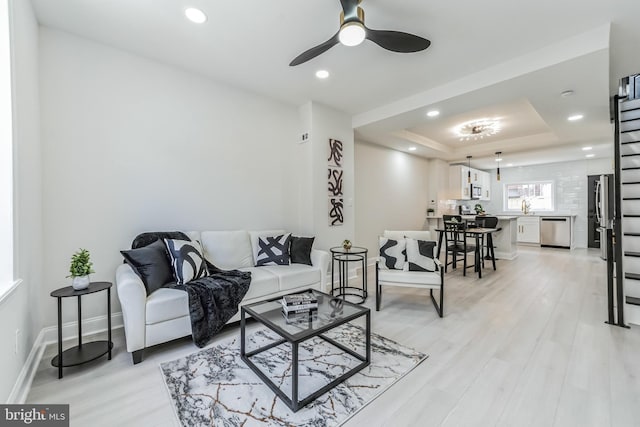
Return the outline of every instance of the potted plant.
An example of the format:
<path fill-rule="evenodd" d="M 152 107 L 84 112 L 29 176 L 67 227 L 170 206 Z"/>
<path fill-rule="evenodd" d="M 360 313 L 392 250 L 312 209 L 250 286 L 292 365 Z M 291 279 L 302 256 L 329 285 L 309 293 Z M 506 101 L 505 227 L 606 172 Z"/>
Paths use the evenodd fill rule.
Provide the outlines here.
<path fill-rule="evenodd" d="M 435 210 L 432 208 L 428 208 L 427 211 L 427 215 L 430 216 L 434 216 Z"/>
<path fill-rule="evenodd" d="M 351 241 L 347 239 L 346 238 L 343 242 L 343 248 L 347 251 L 349 251 L 351 249 L 352 245 Z"/>
<path fill-rule="evenodd" d="M 69 271 L 70 273 L 69 277 L 73 278 L 72 287 L 76 290 L 80 290 L 85 289 L 90 285 L 89 274 L 94 272 L 92 269 L 92 263 L 90 260 L 90 254 L 88 250 L 82 248 L 72 255 Z"/>

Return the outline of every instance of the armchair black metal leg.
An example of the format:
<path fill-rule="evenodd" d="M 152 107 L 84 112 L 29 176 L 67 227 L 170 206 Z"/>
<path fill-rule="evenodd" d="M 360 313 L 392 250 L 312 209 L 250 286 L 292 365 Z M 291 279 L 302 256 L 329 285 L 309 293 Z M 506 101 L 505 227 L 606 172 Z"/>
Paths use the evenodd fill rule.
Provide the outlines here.
<path fill-rule="evenodd" d="M 143 354 L 144 350 L 138 350 L 133 352 L 132 353 L 132 357 L 133 363 L 134 365 L 142 362 L 143 358 Z"/>
<path fill-rule="evenodd" d="M 433 289 L 430 289 L 430 297 L 433 304 L 439 316 L 439 317 L 443 318 L 442 303 L 442 289 L 440 292 L 440 305 L 438 305 L 433 295 Z"/>

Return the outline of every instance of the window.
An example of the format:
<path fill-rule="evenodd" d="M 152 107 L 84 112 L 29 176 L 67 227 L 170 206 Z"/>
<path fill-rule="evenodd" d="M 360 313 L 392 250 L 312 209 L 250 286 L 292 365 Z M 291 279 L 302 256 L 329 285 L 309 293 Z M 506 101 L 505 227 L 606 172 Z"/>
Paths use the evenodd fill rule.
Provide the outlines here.
<path fill-rule="evenodd" d="M 504 184 L 504 211 L 523 211 L 523 203 L 527 202 L 529 211 L 552 211 L 555 209 L 554 204 L 554 183 L 551 181 L 539 181 L 535 182 Z"/>
<path fill-rule="evenodd" d="M 12 128 L 13 124 L 12 113 L 11 65 L 8 0 L 0 0 L 0 297 L 13 282 L 13 186 L 12 172 L 13 168 L 13 139 Z"/>

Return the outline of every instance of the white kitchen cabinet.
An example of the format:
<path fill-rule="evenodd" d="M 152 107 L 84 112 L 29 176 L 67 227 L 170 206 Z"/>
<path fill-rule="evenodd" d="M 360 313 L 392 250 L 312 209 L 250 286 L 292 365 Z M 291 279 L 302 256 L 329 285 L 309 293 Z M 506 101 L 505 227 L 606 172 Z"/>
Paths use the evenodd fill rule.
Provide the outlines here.
<path fill-rule="evenodd" d="M 481 175 L 481 180 L 480 185 L 482 189 L 480 200 L 488 201 L 491 200 L 491 177 L 490 173 L 484 171 L 480 171 Z"/>
<path fill-rule="evenodd" d="M 518 243 L 525 243 L 540 244 L 540 221 L 539 217 L 535 216 L 525 216 L 517 218 L 517 239 Z"/>
<path fill-rule="evenodd" d="M 476 169 L 470 168 L 471 174 L 471 183 L 475 186 L 481 186 L 483 177 L 482 178 L 483 171 L 478 170 Z"/>
<path fill-rule="evenodd" d="M 457 200 L 470 200 L 471 198 L 470 187 L 471 185 L 468 181 L 468 173 L 470 169 L 466 166 L 460 165 L 450 166 L 449 170 L 450 176 L 449 175 L 450 198 Z M 473 180 L 473 173 L 472 178 Z"/>
<path fill-rule="evenodd" d="M 479 199 L 485 201 L 490 201 L 490 189 L 491 185 L 489 173 L 462 165 L 455 165 L 450 167 L 450 175 L 449 179 L 450 189 L 450 198 L 457 200 L 471 200 L 471 185 L 480 187 L 482 191 L 481 195 Z M 470 183 L 469 180 L 469 171 L 470 173 Z"/>

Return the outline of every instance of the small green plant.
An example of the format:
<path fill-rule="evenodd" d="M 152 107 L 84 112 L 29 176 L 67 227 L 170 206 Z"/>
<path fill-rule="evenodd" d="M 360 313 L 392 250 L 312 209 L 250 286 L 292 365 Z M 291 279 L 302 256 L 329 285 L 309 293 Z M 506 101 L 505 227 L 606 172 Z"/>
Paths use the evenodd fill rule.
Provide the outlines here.
<path fill-rule="evenodd" d="M 94 272 L 92 269 L 93 264 L 90 260 L 90 254 L 88 250 L 80 248 L 77 252 L 72 255 L 71 259 L 70 270 L 69 268 L 70 275 L 66 277 L 72 277 L 72 278 L 84 276 Z"/>
<path fill-rule="evenodd" d="M 480 204 L 476 204 L 474 208 L 474 209 L 476 212 L 478 214 L 484 211 L 482 205 Z"/>
<path fill-rule="evenodd" d="M 352 245 L 351 241 L 347 239 L 346 238 L 343 242 L 343 248 L 347 250 L 351 249 Z"/>

